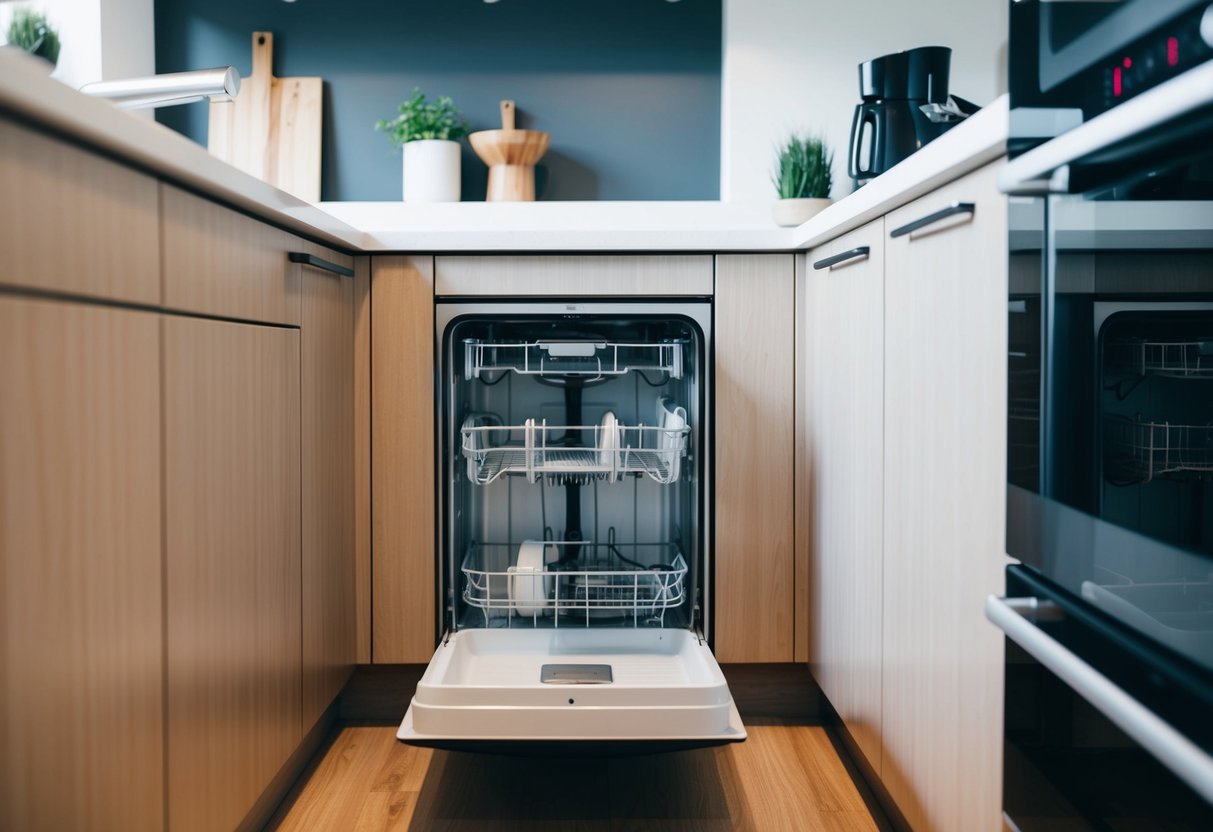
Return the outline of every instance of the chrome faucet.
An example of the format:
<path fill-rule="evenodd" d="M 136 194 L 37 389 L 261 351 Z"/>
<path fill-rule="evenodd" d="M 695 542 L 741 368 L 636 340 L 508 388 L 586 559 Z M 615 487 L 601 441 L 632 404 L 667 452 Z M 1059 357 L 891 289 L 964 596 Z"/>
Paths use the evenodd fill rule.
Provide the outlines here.
<path fill-rule="evenodd" d="M 232 100 L 238 95 L 241 78 L 233 66 L 165 74 L 146 77 L 88 83 L 79 89 L 80 93 L 109 100 L 117 106 L 124 109 L 152 108 L 189 103 L 210 97 L 215 100 Z"/>

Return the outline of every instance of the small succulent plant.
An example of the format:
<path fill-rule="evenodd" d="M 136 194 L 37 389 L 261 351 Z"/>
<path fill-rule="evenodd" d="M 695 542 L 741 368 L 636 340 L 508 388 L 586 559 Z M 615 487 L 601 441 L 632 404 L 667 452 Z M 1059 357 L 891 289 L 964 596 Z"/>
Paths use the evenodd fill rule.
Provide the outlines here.
<path fill-rule="evenodd" d="M 832 187 L 832 154 L 826 147 L 822 139 L 814 136 L 802 136 L 793 134 L 779 150 L 776 168 L 771 177 L 780 199 L 813 198 L 828 198 Z"/>

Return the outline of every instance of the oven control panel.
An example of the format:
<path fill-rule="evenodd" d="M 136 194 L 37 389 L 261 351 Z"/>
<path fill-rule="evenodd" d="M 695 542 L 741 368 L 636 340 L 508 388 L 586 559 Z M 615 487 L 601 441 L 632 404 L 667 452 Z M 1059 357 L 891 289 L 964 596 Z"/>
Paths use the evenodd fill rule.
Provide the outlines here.
<path fill-rule="evenodd" d="M 1136 41 L 1127 48 L 1111 56 L 1091 72 L 1086 110 L 1089 117 L 1105 111 L 1213 57 L 1213 3 L 1205 7 L 1195 9 Z"/>

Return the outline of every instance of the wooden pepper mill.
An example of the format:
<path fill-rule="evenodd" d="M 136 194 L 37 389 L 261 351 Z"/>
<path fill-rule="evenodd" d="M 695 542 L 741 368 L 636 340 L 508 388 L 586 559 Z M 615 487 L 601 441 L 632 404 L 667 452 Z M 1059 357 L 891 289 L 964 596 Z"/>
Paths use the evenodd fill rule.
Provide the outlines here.
<path fill-rule="evenodd" d="M 502 129 L 479 131 L 468 135 L 470 144 L 477 155 L 489 168 L 486 201 L 535 201 L 535 185 L 534 166 L 543 156 L 549 146 L 550 134 L 540 131 L 515 129 L 515 106 L 513 100 L 500 101 Z"/>

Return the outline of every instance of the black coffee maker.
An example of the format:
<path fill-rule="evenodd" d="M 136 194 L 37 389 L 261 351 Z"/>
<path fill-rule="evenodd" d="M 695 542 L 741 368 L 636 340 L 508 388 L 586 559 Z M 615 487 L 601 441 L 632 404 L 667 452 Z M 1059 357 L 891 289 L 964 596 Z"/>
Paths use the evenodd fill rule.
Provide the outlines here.
<path fill-rule="evenodd" d="M 951 48 L 928 46 L 887 55 L 859 64 L 859 79 L 862 102 L 856 107 L 852 124 L 848 170 L 849 176 L 859 185 L 889 169 L 956 124 L 964 116 L 945 112 L 944 106 L 949 102 L 949 76 Z M 952 99 L 966 116 L 978 109 L 968 101 Z"/>

